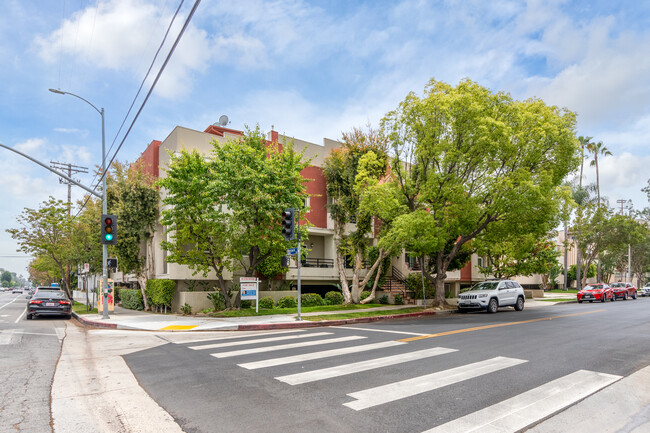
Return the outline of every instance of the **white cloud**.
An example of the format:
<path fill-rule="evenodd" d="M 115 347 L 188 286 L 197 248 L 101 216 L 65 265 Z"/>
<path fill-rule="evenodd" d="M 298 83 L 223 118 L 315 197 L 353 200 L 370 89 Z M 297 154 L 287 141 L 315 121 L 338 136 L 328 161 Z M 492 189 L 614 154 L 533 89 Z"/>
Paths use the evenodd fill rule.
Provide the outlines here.
<path fill-rule="evenodd" d="M 59 28 L 48 35 L 38 36 L 33 40 L 42 59 L 49 63 L 59 62 L 61 58 L 70 64 L 80 63 L 119 71 L 128 70 L 134 74 L 138 80 L 143 77 L 155 53 L 173 14 L 171 10 L 163 10 L 154 3 L 131 0 L 110 0 L 97 3 L 97 8 L 91 6 L 76 13 L 69 19 L 65 20 Z M 210 57 L 209 43 L 205 32 L 201 31 L 190 25 L 183 36 L 164 73 L 159 86 L 156 90 L 162 96 L 172 98 L 184 93 L 190 88 L 193 80 L 189 79 L 192 71 L 204 70 L 206 54 Z M 157 61 L 160 66 L 182 26 L 185 17 L 181 12 L 176 19 Z M 154 73 L 160 68 L 153 67 Z"/>
<path fill-rule="evenodd" d="M 608 198 L 610 206 L 614 206 L 617 199 L 632 199 L 634 204 L 635 208 L 639 209 L 649 205 L 646 195 L 640 189 L 645 187 L 650 177 L 647 167 L 650 166 L 650 155 L 641 157 L 624 151 L 623 153 L 605 157 L 599 159 L 599 172 L 601 195 Z M 595 167 L 590 166 L 585 161 L 585 183 L 596 182 Z"/>
<path fill-rule="evenodd" d="M 37 151 L 41 149 L 46 142 L 46 140 L 42 138 L 32 138 L 20 143 L 19 143 L 14 146 L 15 149 L 27 154 L 30 154 Z"/>

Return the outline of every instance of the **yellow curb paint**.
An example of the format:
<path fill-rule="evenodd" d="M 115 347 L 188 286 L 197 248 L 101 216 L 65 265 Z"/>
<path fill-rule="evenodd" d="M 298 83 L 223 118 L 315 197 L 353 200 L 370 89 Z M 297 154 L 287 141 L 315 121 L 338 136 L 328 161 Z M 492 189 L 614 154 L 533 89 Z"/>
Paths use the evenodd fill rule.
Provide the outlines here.
<path fill-rule="evenodd" d="M 159 329 L 162 330 L 189 330 L 197 327 L 199 325 L 172 325 Z"/>
<path fill-rule="evenodd" d="M 596 313 L 606 311 L 605 309 L 585 312 L 565 315 L 553 316 L 543 318 L 514 322 L 490 325 L 449 331 L 421 336 L 413 337 L 397 340 L 400 342 L 408 342 L 431 338 L 456 334 L 481 330 L 514 325 L 538 322 L 543 321 L 547 321 L 555 319 Z"/>

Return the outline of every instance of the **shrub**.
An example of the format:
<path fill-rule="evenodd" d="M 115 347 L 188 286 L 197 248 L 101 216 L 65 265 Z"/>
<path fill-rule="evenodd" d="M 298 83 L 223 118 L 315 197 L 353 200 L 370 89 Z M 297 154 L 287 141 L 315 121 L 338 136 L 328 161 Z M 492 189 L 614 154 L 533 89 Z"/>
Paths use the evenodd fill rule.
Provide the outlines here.
<path fill-rule="evenodd" d="M 379 303 L 382 304 L 388 304 L 389 302 L 389 300 L 388 295 L 384 295 L 379 298 Z"/>
<path fill-rule="evenodd" d="M 279 299 L 277 304 L 278 308 L 296 308 L 297 306 L 297 300 L 295 297 L 291 296 L 286 296 Z"/>
<path fill-rule="evenodd" d="M 218 291 L 208 293 L 207 298 L 212 302 L 214 311 L 219 311 L 223 309 L 225 305 L 225 301 L 223 296 L 220 291 L 216 290 Z"/>
<path fill-rule="evenodd" d="M 181 311 L 183 314 L 184 315 L 188 315 L 192 314 L 192 306 L 187 303 L 186 303 L 182 306 L 181 307 Z"/>
<path fill-rule="evenodd" d="M 360 297 L 361 300 L 363 300 L 367 298 L 371 295 L 371 292 L 369 291 L 362 291 Z"/>
<path fill-rule="evenodd" d="M 325 301 L 326 305 L 342 305 L 344 302 L 344 298 L 342 294 L 338 291 L 331 291 L 326 293 L 325 297 Z"/>
<path fill-rule="evenodd" d="M 319 294 L 313 293 L 307 293 L 301 295 L 301 306 L 308 307 L 325 305 L 325 301 L 323 299 Z"/>
<path fill-rule="evenodd" d="M 404 302 L 401 294 L 396 294 L 394 300 L 394 304 L 397 305 L 404 305 Z"/>
<path fill-rule="evenodd" d="M 240 304 L 240 308 L 243 309 L 248 309 L 252 307 L 252 301 L 250 300 L 242 300 Z"/>
<path fill-rule="evenodd" d="M 144 310 L 144 305 L 141 290 L 125 289 L 121 289 L 120 293 L 122 301 L 122 307 L 125 308 L 135 310 Z"/>
<path fill-rule="evenodd" d="M 145 293 L 151 306 L 158 310 L 165 306 L 165 309 L 171 306 L 172 301 L 175 291 L 176 284 L 175 281 L 167 279 L 151 279 L 147 281 L 146 286 Z"/>
<path fill-rule="evenodd" d="M 407 277 L 405 287 L 406 285 L 407 290 L 413 292 L 415 299 L 423 299 L 422 280 L 422 275 L 420 274 L 412 273 Z M 429 281 L 425 279 L 426 293 L 426 299 L 432 299 L 435 294 L 435 288 Z"/>
<path fill-rule="evenodd" d="M 273 308 L 275 304 L 273 298 L 269 296 L 268 296 L 259 300 L 259 307 L 263 309 L 271 309 Z"/>

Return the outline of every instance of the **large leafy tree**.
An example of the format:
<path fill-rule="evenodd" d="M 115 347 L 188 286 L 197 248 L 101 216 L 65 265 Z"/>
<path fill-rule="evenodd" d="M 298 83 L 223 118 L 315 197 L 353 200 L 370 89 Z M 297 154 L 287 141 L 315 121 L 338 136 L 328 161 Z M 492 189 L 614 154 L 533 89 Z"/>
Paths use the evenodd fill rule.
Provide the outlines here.
<path fill-rule="evenodd" d="M 71 218 L 68 214 L 68 203 L 50 197 L 39 209 L 25 208 L 17 220 L 21 227 L 7 230 L 20 246 L 20 250 L 28 254 L 39 257 L 44 256 L 53 262 L 58 270 L 58 278 L 62 279 L 67 296 L 71 297 L 69 281 L 66 277 L 66 268 L 72 267 L 71 256 L 71 231 L 73 226 Z"/>
<path fill-rule="evenodd" d="M 366 287 L 371 277 L 375 275 L 371 295 L 364 301 L 368 302 L 374 298 L 376 287 L 382 272 L 378 269 L 394 247 L 395 241 L 380 242 L 378 253 L 366 274 L 362 277 L 363 262 L 369 258 L 368 254 L 371 241 L 371 234 L 374 221 L 377 234 L 386 232 L 399 204 L 397 200 L 396 189 L 385 183 L 380 182 L 386 175 L 388 167 L 388 143 L 386 137 L 379 131 L 369 128 L 367 132 L 359 129 L 343 134 L 341 147 L 332 150 L 325 162 L 324 173 L 327 180 L 327 194 L 331 201 L 329 208 L 334 224 L 336 248 L 336 262 L 343 296 L 346 304 L 360 302 L 361 291 Z M 352 265 L 352 277 L 349 283 L 345 269 L 347 262 Z"/>
<path fill-rule="evenodd" d="M 243 135 L 237 139 L 232 139 L 224 143 L 213 142 L 212 158 L 209 165 L 210 175 L 209 191 L 219 204 L 228 209 L 228 230 L 230 237 L 229 247 L 225 252 L 243 271 L 246 276 L 252 276 L 256 269 L 269 258 L 276 256 L 278 263 L 288 245 L 281 234 L 280 223 L 282 211 L 287 208 L 298 209 L 298 215 L 304 214 L 307 196 L 306 187 L 306 179 L 302 178 L 301 171 L 309 164 L 304 158 L 303 152 L 296 152 L 292 142 L 285 143 L 267 142 L 258 125 L 254 130 L 247 127 Z M 306 239 L 306 230 L 303 226 L 302 239 Z"/>
<path fill-rule="evenodd" d="M 433 79 L 426 88 L 423 98 L 410 93 L 396 110 L 389 113 L 383 120 L 383 126 L 388 133 L 396 155 L 392 168 L 404 201 L 410 212 L 397 218 L 394 225 L 410 235 L 402 238 L 403 245 L 422 256 L 430 256 L 435 263 L 435 276 L 423 269 L 425 276 L 436 286 L 435 305 L 447 304 L 444 298 L 444 282 L 450 265 L 464 245 L 481 235 L 487 228 L 496 223 L 513 230 L 523 225 L 533 232 L 540 231 L 539 227 L 547 228 L 556 218 L 560 208 L 559 186 L 567 174 L 577 168 L 579 161 L 579 146 L 574 134 L 575 114 L 543 103 L 540 99 L 517 101 L 504 93 L 495 93 L 469 80 L 462 81 L 455 87 Z"/>
<path fill-rule="evenodd" d="M 153 277 L 153 236 L 157 219 L 157 214 L 159 194 L 152 176 L 145 171 L 143 165 L 138 163 L 130 164 L 116 162 L 112 165 L 111 184 L 110 192 L 111 198 L 110 202 L 116 214 L 119 225 L 118 230 L 117 243 L 113 250 L 117 256 L 120 269 L 125 273 L 135 274 L 143 297 L 145 309 L 149 309 L 148 301 L 145 292 L 147 280 Z"/>

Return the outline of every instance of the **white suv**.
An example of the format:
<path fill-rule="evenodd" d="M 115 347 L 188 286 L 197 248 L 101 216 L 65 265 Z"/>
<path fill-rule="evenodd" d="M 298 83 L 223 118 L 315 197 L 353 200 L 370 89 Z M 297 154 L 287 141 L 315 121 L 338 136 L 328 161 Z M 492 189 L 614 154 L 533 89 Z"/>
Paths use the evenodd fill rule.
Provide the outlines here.
<path fill-rule="evenodd" d="M 479 283 L 459 295 L 458 302 L 458 312 L 464 312 L 474 310 L 485 310 L 489 313 L 496 313 L 499 307 L 506 306 L 513 306 L 517 312 L 524 309 L 525 296 L 523 288 L 518 282 L 509 280 L 491 280 Z"/>

